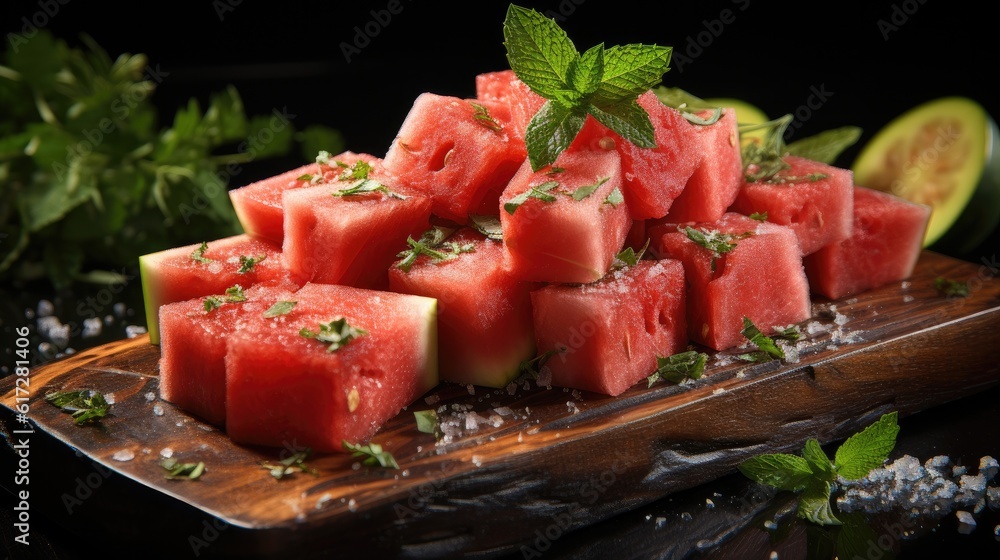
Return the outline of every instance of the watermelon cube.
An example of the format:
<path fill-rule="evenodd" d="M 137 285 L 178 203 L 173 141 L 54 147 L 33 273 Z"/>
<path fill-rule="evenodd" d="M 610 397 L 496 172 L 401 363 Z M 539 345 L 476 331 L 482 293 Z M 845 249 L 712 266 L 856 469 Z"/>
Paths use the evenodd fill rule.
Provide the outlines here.
<path fill-rule="evenodd" d="M 504 387 L 518 375 L 521 362 L 532 357 L 535 349 L 530 298 L 530 292 L 540 285 L 521 281 L 503 267 L 504 253 L 502 243 L 488 239 L 473 228 L 461 228 L 447 238 L 447 243 L 459 248 L 461 252 L 449 252 L 444 248 L 439 248 L 445 259 L 436 259 L 423 254 L 406 269 L 402 258 L 389 271 L 389 286 L 391 291 L 435 298 L 438 302 L 440 376 L 442 381 L 499 388 Z"/>
<path fill-rule="evenodd" d="M 653 92 L 649 91 L 639 96 L 638 103 L 648 114 L 654 127 L 656 148 L 642 148 L 625 139 L 596 121 L 592 116 L 588 116 L 584 126 L 569 149 L 597 149 L 602 145 L 613 144 L 621 157 L 624 183 L 623 193 L 632 218 L 636 220 L 655 219 L 664 217 L 691 177 L 701 159 L 701 153 L 695 148 L 697 141 L 697 126 L 689 122 L 680 111 L 663 104 Z"/>
<path fill-rule="evenodd" d="M 291 272 L 309 282 L 347 285 L 375 289 L 385 289 L 388 285 L 388 270 L 409 236 L 419 237 L 429 226 L 432 202 L 428 197 L 410 194 L 400 195 L 396 186 L 388 187 L 392 193 L 375 190 L 361 194 L 343 195 L 343 190 L 327 185 L 320 185 L 312 188 L 286 190 L 283 195 L 284 221 L 284 238 L 282 249 L 286 265 Z"/>
<path fill-rule="evenodd" d="M 765 335 L 774 332 L 774 328 L 804 321 L 811 316 L 811 302 L 808 282 L 803 268 L 801 252 L 795 232 L 787 226 L 758 221 L 736 213 L 726 213 L 721 219 L 714 222 L 656 225 L 651 230 L 651 250 L 657 257 L 678 259 L 683 262 L 687 283 L 687 322 L 690 339 L 716 350 L 724 350 L 747 342 L 742 333 L 744 317 L 749 318 Z"/>
<path fill-rule="evenodd" d="M 287 314 L 251 322 L 228 337 L 226 352 L 226 432 L 236 443 L 281 447 L 292 443 L 319 451 L 343 451 L 342 442 L 359 443 L 369 440 L 386 422 L 438 383 L 435 299 L 338 285 L 308 284 L 291 296 L 296 303 Z"/>
<path fill-rule="evenodd" d="M 507 70 L 490 72 L 477 75 L 475 81 L 477 99 L 483 102 L 496 103 L 496 117 L 509 125 L 509 134 L 514 141 L 518 141 L 523 145 L 527 127 L 533 117 L 547 100 L 534 92 L 516 76 L 513 70 Z"/>
<path fill-rule="evenodd" d="M 755 213 L 767 216 L 767 221 L 791 227 L 798 237 L 803 255 L 808 255 L 827 245 L 843 240 L 850 236 L 852 227 L 853 189 L 853 175 L 851 171 L 797 156 L 787 156 L 783 159 L 789 166 L 767 181 L 744 182 L 730 210 L 749 216 Z"/>
<path fill-rule="evenodd" d="M 687 147 L 698 154 L 699 162 L 684 188 L 673 202 L 664 223 L 705 222 L 719 220 L 736 199 L 744 180 L 739 132 L 734 109 L 725 108 L 721 118 L 712 125 L 694 125 L 694 139 Z"/>
<path fill-rule="evenodd" d="M 500 215 L 506 253 L 506 265 L 515 276 L 528 281 L 574 283 L 585 283 L 597 281 L 608 272 L 616 255 L 622 248 L 632 223 L 621 194 L 622 182 L 620 157 L 615 150 L 580 151 L 564 151 L 553 166 L 533 172 L 527 159 L 503 192 L 502 199 L 505 208 Z"/>
<path fill-rule="evenodd" d="M 923 240 L 931 212 L 931 206 L 918 204 L 886 192 L 853 186 L 853 230 L 849 238 L 822 248 L 804 258 L 806 273 L 813 292 L 834 299 L 910 278 L 923 247 Z"/>
<path fill-rule="evenodd" d="M 161 305 L 219 293 L 234 285 L 241 285 L 244 289 L 257 284 L 302 284 L 283 267 L 281 247 L 270 241 L 254 238 L 246 233 L 203 243 L 172 248 L 140 256 L 139 262 L 147 326 L 152 344 L 159 344 L 159 326 L 158 313 Z"/>
<path fill-rule="evenodd" d="M 431 197 L 433 215 L 461 224 L 467 223 L 470 213 L 482 207 L 496 208 L 499 194 L 527 156 L 523 141 L 512 134 L 491 113 L 496 111 L 496 103 L 425 93 L 418 96 L 384 158 L 384 168 L 394 177 L 397 184 L 411 191 Z"/>
<path fill-rule="evenodd" d="M 382 164 L 380 159 L 367 154 L 360 154 L 348 151 L 329 158 L 328 162 L 307 164 L 274 176 L 229 191 L 229 197 L 245 233 L 253 236 L 271 240 L 279 244 L 283 241 L 283 224 L 282 197 L 283 192 L 288 189 L 312 186 L 320 182 L 333 182 L 344 172 L 344 166 L 352 166 L 358 161 L 364 161 L 377 168 Z"/>
<path fill-rule="evenodd" d="M 167 304 L 160 308 L 159 319 L 160 331 L 159 388 L 160 398 L 174 404 L 183 410 L 220 427 L 224 425 L 226 416 L 225 365 L 226 342 L 233 333 L 254 321 L 277 301 L 293 299 L 290 295 L 295 289 L 285 286 L 261 286 L 248 287 L 243 293 L 244 300 L 223 292 L 214 295 L 219 307 L 206 306 L 206 298 L 201 297 Z"/>
<path fill-rule="evenodd" d="M 553 385 L 616 396 L 654 372 L 657 367 L 657 357 L 665 357 L 684 350 L 688 342 L 686 316 L 686 292 L 683 265 L 678 260 L 664 259 L 659 261 L 641 260 L 635 266 L 611 272 L 598 282 L 582 286 L 548 285 L 531 293 L 536 341 L 539 353 L 554 352 L 544 364 L 551 372 Z"/>

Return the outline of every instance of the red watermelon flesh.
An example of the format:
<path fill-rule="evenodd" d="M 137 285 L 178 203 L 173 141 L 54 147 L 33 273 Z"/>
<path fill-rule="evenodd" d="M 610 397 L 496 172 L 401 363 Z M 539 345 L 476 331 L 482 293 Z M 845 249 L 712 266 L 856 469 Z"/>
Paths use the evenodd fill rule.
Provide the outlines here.
<path fill-rule="evenodd" d="M 684 270 L 680 260 L 664 259 L 659 261 L 643 260 L 633 267 L 612 272 L 598 282 L 580 286 L 546 286 L 531 293 L 538 352 L 556 351 L 545 363 L 552 373 L 552 385 L 616 396 L 654 372 L 657 366 L 656 357 L 665 357 L 684 350 L 687 344 L 686 304 Z"/>
<path fill-rule="evenodd" d="M 616 255 L 622 248 L 632 223 L 626 206 L 614 193 L 622 193 L 620 156 L 614 150 L 564 151 L 553 166 L 534 172 L 526 160 L 501 196 L 506 208 L 500 215 L 506 253 L 506 265 L 516 277 L 529 281 L 545 282 L 586 283 L 598 280 L 608 272 Z M 533 192 L 513 212 L 507 207 L 529 192 Z M 597 188 L 577 201 L 573 195 L 585 187 L 590 188 Z M 554 184 L 550 191 L 540 193 L 538 189 Z"/>
<path fill-rule="evenodd" d="M 282 195 L 284 190 L 312 186 L 320 182 L 324 183 L 336 181 L 344 172 L 344 166 L 352 166 L 358 161 L 365 161 L 378 169 L 381 164 L 381 159 L 367 154 L 361 154 L 347 151 L 329 158 L 329 164 L 312 163 L 229 191 L 230 200 L 245 232 L 250 235 L 271 240 L 280 244 L 283 239 L 283 226 Z"/>
<path fill-rule="evenodd" d="M 702 222 L 719 220 L 734 202 L 744 181 L 741 150 L 735 111 L 726 108 L 718 121 L 710 125 L 693 125 L 694 140 L 687 148 L 699 154 L 699 162 L 684 188 L 674 201 L 663 223 Z"/>
<path fill-rule="evenodd" d="M 857 293 L 909 278 L 913 271 L 922 249 L 922 242 L 931 211 L 929 206 L 915 203 L 885 192 L 853 186 L 853 228 L 851 236 L 844 240 L 824 247 L 804 259 L 805 269 L 813 292 L 834 299 Z"/>
<path fill-rule="evenodd" d="M 430 298 L 327 284 L 308 284 L 291 296 L 296 303 L 289 314 L 252 323 L 229 336 L 226 351 L 226 432 L 237 443 L 281 447 L 293 444 L 324 452 L 343 451 L 341 442 L 360 443 L 368 440 L 390 419 L 438 383 L 436 328 L 436 301 Z M 301 328 L 318 332 L 321 324 L 331 323 L 344 318 L 349 326 L 366 331 L 335 351 L 328 351 L 329 344 L 300 335 Z"/>
<path fill-rule="evenodd" d="M 808 255 L 827 245 L 843 240 L 850 236 L 852 228 L 853 188 L 853 172 L 797 156 L 787 156 L 783 159 L 790 167 L 781 171 L 768 181 L 745 182 L 730 210 L 746 215 L 766 213 L 767 221 L 791 227 L 798 237 L 804 255 Z"/>
<path fill-rule="evenodd" d="M 429 226 L 431 201 L 428 197 L 406 194 L 399 198 L 377 191 L 361 195 L 333 196 L 341 190 L 322 185 L 313 188 L 286 190 L 283 197 L 285 235 L 282 247 L 285 263 L 290 271 L 309 282 L 347 285 L 381 290 L 388 286 L 388 269 L 395 260 L 397 253 L 406 247 L 407 236 L 419 237 Z"/>
<path fill-rule="evenodd" d="M 680 111 L 665 105 L 650 91 L 638 97 L 638 104 L 647 112 L 654 127 L 656 148 L 641 148 L 602 125 L 591 116 L 587 117 L 585 125 L 574 141 L 570 149 L 598 149 L 602 144 L 613 143 L 621 157 L 625 187 L 623 193 L 632 218 L 638 220 L 661 218 L 667 214 L 675 200 L 679 196 L 694 172 L 702 153 L 696 148 L 696 126 L 687 121 Z"/>
<path fill-rule="evenodd" d="M 400 267 L 400 261 L 389 270 L 389 285 L 391 291 L 435 298 L 438 302 L 440 376 L 442 381 L 499 388 L 504 387 L 518 376 L 520 363 L 534 355 L 530 291 L 540 285 L 517 280 L 503 267 L 504 253 L 502 243 L 488 239 L 472 228 L 461 228 L 446 239 L 471 252 L 458 253 L 444 261 L 421 255 L 407 271 Z"/>
<path fill-rule="evenodd" d="M 159 344 L 159 332 L 158 311 L 162 305 L 208 295 L 222 293 L 228 288 L 237 284 L 245 288 L 259 284 L 302 284 L 283 267 L 281 248 L 273 242 L 254 238 L 246 234 L 241 234 L 207 242 L 205 251 L 198 254 L 209 262 L 202 262 L 191 256 L 202 244 L 196 244 L 173 248 L 141 256 L 139 260 L 148 330 L 152 344 Z M 241 265 L 241 257 L 256 259 L 265 257 L 248 268 Z M 241 273 L 240 268 L 245 268 L 246 272 Z"/>
<path fill-rule="evenodd" d="M 653 254 L 661 258 L 674 258 L 683 261 L 687 284 L 687 320 L 690 339 L 716 350 L 723 350 L 743 344 L 747 340 L 741 333 L 744 317 L 749 318 L 765 335 L 774 332 L 774 327 L 795 324 L 811 317 L 811 303 L 808 283 L 803 267 L 801 253 L 795 233 L 786 226 L 757 221 L 736 213 L 728 213 L 716 222 L 657 225 L 651 231 Z M 707 234 L 730 234 L 736 246 L 731 251 L 720 253 L 704 247 L 691 240 L 686 232 L 686 226 Z"/>
<path fill-rule="evenodd" d="M 276 302 L 283 299 L 291 299 L 292 290 L 287 287 L 269 286 L 253 286 L 244 291 L 246 301 L 221 304 L 218 308 L 206 311 L 205 299 L 200 297 L 161 306 L 159 315 L 161 356 L 159 362 L 159 392 L 162 399 L 174 404 L 183 410 L 218 426 L 224 425 L 226 416 L 225 365 L 226 342 L 231 335 L 256 319 Z M 217 297 L 225 297 L 225 292 L 220 292 Z"/>
<path fill-rule="evenodd" d="M 499 118 L 505 118 L 510 128 L 509 135 L 523 145 L 526 129 L 531 120 L 544 104 L 546 99 L 537 94 L 521 81 L 511 69 L 476 75 L 476 91 L 477 97 L 480 101 L 497 103 L 500 107 L 495 111 Z"/>
<path fill-rule="evenodd" d="M 425 93 L 418 96 L 400 128 L 384 159 L 384 167 L 398 185 L 433 199 L 433 215 L 462 224 L 467 223 L 469 214 L 480 207 L 488 195 L 496 196 L 526 158 L 523 140 L 516 139 L 491 113 L 496 110 L 496 103 Z"/>

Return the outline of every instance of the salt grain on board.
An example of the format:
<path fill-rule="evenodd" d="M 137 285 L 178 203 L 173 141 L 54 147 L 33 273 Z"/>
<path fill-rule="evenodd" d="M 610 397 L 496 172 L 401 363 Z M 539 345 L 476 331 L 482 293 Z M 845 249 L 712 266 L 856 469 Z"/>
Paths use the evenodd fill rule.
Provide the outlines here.
<path fill-rule="evenodd" d="M 134 452 L 126 449 L 117 451 L 113 454 L 112 459 L 116 461 L 123 462 L 131 461 L 135 456 Z"/>

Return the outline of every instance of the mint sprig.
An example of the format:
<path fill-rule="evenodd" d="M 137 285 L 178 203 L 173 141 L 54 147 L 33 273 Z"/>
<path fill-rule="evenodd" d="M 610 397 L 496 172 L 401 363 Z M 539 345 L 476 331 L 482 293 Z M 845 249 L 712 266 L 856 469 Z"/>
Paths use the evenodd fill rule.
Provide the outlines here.
<path fill-rule="evenodd" d="M 656 146 L 653 126 L 648 115 L 636 102 L 638 96 L 660 83 L 664 73 L 668 71 L 673 48 L 656 45 L 634 44 L 606 48 L 600 43 L 581 54 L 565 32 L 555 21 L 534 10 L 511 4 L 504 22 L 504 41 L 510 66 L 519 79 L 534 92 L 547 100 L 528 125 L 525 138 L 530 164 L 535 171 L 553 163 L 559 154 L 567 148 L 582 128 L 588 115 L 639 147 L 651 148 Z"/>
<path fill-rule="evenodd" d="M 834 515 L 831 503 L 831 495 L 838 478 L 857 480 L 867 475 L 870 471 L 883 465 L 894 447 L 899 429 L 897 421 L 898 413 L 894 411 L 884 415 L 877 421 L 860 432 L 846 439 L 839 447 L 832 462 L 821 448 L 818 440 L 811 438 L 806 441 L 802 456 L 781 453 L 760 455 L 746 460 L 738 465 L 738 470 L 752 480 L 784 491 L 801 492 L 798 502 L 798 516 L 821 525 L 840 525 L 841 521 Z"/>

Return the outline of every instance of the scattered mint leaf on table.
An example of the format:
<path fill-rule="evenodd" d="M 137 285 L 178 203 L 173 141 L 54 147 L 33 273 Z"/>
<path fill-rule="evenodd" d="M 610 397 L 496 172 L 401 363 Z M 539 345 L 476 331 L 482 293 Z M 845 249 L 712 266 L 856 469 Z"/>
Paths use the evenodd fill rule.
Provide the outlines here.
<path fill-rule="evenodd" d="M 192 463 L 181 463 L 172 457 L 162 459 L 160 462 L 161 467 L 168 471 L 165 475 L 165 478 L 173 480 L 185 479 L 192 480 L 198 480 L 206 470 L 206 466 L 204 462 Z"/>
<path fill-rule="evenodd" d="M 352 452 L 352 457 L 364 457 L 362 464 L 366 466 L 379 466 L 385 468 L 399 469 L 399 465 L 391 453 L 383 449 L 380 445 L 373 442 L 366 445 L 353 444 L 344 440 L 341 444 L 345 450 Z"/>
<path fill-rule="evenodd" d="M 436 439 L 440 439 L 443 435 L 440 428 L 439 418 L 436 411 L 432 409 L 415 411 L 414 415 L 418 431 L 424 433 L 433 434 Z"/>
<path fill-rule="evenodd" d="M 553 163 L 561 152 L 567 148 L 582 128 L 588 115 L 639 147 L 655 147 L 654 129 L 648 115 L 636 102 L 638 96 L 661 82 L 663 74 L 668 71 L 672 48 L 663 46 L 634 44 L 605 48 L 603 44 L 596 45 L 581 54 L 563 29 L 553 20 L 536 11 L 511 4 L 504 22 L 504 42 L 510 67 L 521 81 L 546 101 L 529 123 L 525 136 L 530 164 L 535 171 Z"/>
<path fill-rule="evenodd" d="M 662 379 L 678 385 L 689 379 L 696 380 L 702 377 L 708 356 L 708 354 L 691 350 L 665 357 L 657 357 L 657 370 L 647 378 L 648 387 L 652 387 L 656 382 Z"/>
<path fill-rule="evenodd" d="M 968 282 L 962 282 L 947 278 L 941 277 L 936 277 L 934 284 L 935 289 L 945 296 L 949 296 L 966 297 L 970 295 L 969 284 Z"/>
<path fill-rule="evenodd" d="M 106 416 L 111 406 L 102 393 L 92 390 L 80 390 L 76 391 L 66 391 L 50 393 L 45 396 L 45 401 L 72 415 L 75 425 L 81 425 L 89 423 L 94 423 Z"/>
<path fill-rule="evenodd" d="M 784 359 L 786 354 L 777 346 L 772 338 L 764 335 L 762 333 L 748 317 L 743 317 L 743 328 L 741 332 L 745 337 L 761 351 L 771 358 Z M 748 361 L 762 361 L 754 359 Z"/>
<path fill-rule="evenodd" d="M 318 477 L 319 472 L 307 465 L 305 461 L 311 456 L 312 450 L 307 448 L 297 452 L 275 464 L 265 462 L 261 464 L 261 467 L 269 471 L 274 478 L 279 480 L 295 474 L 299 472 L 305 472 Z"/>
<path fill-rule="evenodd" d="M 840 525 L 841 521 L 834 515 L 831 504 L 832 488 L 838 477 L 851 480 L 862 478 L 872 470 L 883 465 L 895 445 L 899 429 L 897 421 L 898 413 L 894 411 L 884 415 L 877 421 L 860 432 L 847 438 L 838 448 L 831 462 L 816 439 L 807 439 L 801 457 L 784 453 L 764 454 L 749 458 L 738 465 L 738 470 L 752 480 L 784 491 L 801 492 L 798 503 L 798 516 L 821 525 Z"/>

